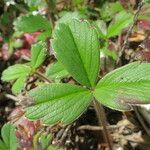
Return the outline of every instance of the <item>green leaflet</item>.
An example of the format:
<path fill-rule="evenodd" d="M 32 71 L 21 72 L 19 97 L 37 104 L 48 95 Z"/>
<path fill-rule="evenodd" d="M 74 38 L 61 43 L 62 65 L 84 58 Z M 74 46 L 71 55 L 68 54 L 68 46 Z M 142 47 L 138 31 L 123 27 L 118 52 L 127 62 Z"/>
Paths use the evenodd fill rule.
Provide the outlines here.
<path fill-rule="evenodd" d="M 95 29 L 86 21 L 81 21 L 74 19 L 67 25 L 62 23 L 59 24 L 54 33 L 54 39 L 52 42 L 52 46 L 55 50 L 57 59 L 62 63 L 67 70 L 76 80 L 82 84 L 87 86 L 88 87 L 93 87 L 95 86 L 98 73 L 99 69 L 99 41 L 97 33 Z"/>
<path fill-rule="evenodd" d="M 51 26 L 48 20 L 42 16 L 40 15 L 25 15 L 27 16 L 22 16 L 18 17 L 16 21 L 14 23 L 14 27 L 16 31 L 20 31 L 24 33 L 30 33 L 38 31 L 42 31 L 42 33 L 38 36 L 38 40 L 42 40 L 43 41 L 47 38 L 51 36 Z"/>
<path fill-rule="evenodd" d="M 18 146 L 16 137 L 15 132 L 15 127 L 10 123 L 8 123 L 4 125 L 1 130 L 1 134 L 3 141 L 3 145 L 2 143 L 3 146 L 1 147 L 6 147 L 6 149 L 11 150 L 17 150 L 17 144 Z M 1 140 L 0 143 L 2 142 Z"/>
<path fill-rule="evenodd" d="M 133 20 L 132 21 L 133 17 L 131 14 L 130 14 L 124 11 L 122 11 L 115 17 L 115 21 L 113 24 L 113 22 L 109 25 L 107 33 L 107 38 L 108 38 L 118 35 L 121 31 L 122 29 L 128 27 L 126 26 L 130 26 L 129 25 Z"/>
<path fill-rule="evenodd" d="M 123 111 L 131 109 L 130 105 L 150 103 L 150 93 L 149 95 L 150 87 L 150 64 L 148 63 L 143 63 L 135 62 L 130 64 L 129 64 L 113 71 L 109 73 L 103 78 L 100 80 L 94 92 L 94 95 L 96 98 L 98 100 L 104 105 L 113 109 L 119 110 Z"/>
<path fill-rule="evenodd" d="M 44 61 L 46 57 L 46 44 L 43 42 L 40 42 L 36 43 L 36 44 L 32 46 L 31 51 L 31 65 L 33 69 L 35 69 L 39 67 Z"/>
<path fill-rule="evenodd" d="M 4 81 L 16 80 L 17 79 L 23 76 L 28 76 L 31 72 L 31 68 L 28 66 L 24 64 L 16 64 L 12 66 L 11 66 L 4 70 L 2 74 L 2 78 L 0 78 Z"/>
<path fill-rule="evenodd" d="M 59 79 L 61 79 L 69 75 L 69 74 L 66 69 L 65 69 L 61 63 L 57 62 L 53 64 L 51 64 L 49 65 L 46 70 L 46 76 L 50 79 L 54 80 Z"/>
<path fill-rule="evenodd" d="M 27 83 L 25 82 L 27 77 L 26 76 L 22 76 L 18 78 L 15 82 L 12 87 L 12 92 L 15 94 L 19 94 L 24 87 L 24 85 Z"/>
<path fill-rule="evenodd" d="M 87 107 L 90 103 L 92 98 L 91 92 L 79 86 L 68 84 L 46 84 L 41 86 L 40 86 L 30 91 L 29 94 L 33 99 L 36 105 L 32 106 L 31 106 L 26 109 L 26 115 L 28 118 L 33 120 L 40 119 L 46 124 L 54 124 L 60 122 L 67 124 L 72 122 L 84 112 Z"/>

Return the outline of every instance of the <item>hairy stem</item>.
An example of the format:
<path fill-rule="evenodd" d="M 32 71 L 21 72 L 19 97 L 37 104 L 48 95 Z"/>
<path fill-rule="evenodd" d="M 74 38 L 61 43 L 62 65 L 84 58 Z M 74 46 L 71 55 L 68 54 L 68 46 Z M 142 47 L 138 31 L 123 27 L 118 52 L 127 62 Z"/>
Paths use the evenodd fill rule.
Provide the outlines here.
<path fill-rule="evenodd" d="M 99 125 L 101 126 L 102 124 L 103 130 L 103 135 L 105 139 L 108 144 L 110 150 L 112 150 L 112 144 L 110 139 L 110 135 L 109 134 L 106 126 L 107 126 L 105 114 L 104 108 L 102 106 L 95 98 L 93 102 L 95 108 L 98 119 Z"/>
<path fill-rule="evenodd" d="M 42 80 L 49 83 L 51 83 L 53 82 L 46 77 L 40 72 L 36 71 L 35 74 Z"/>

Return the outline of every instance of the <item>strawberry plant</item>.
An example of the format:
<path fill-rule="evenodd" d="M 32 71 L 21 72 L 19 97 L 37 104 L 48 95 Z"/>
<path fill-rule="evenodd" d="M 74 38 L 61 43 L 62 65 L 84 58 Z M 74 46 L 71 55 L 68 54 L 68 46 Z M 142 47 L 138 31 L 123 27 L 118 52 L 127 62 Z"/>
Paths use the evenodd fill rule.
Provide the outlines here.
<path fill-rule="evenodd" d="M 82 21 L 74 19 L 67 24 L 61 23 L 58 25 L 53 34 L 52 46 L 56 54 L 56 58 L 75 80 L 77 81 L 78 85 L 69 84 L 65 83 L 57 83 L 43 84 L 32 90 L 28 92 L 33 101 L 33 105 L 26 108 L 26 115 L 28 119 L 34 120 L 41 119 L 44 124 L 55 124 L 59 122 L 66 124 L 70 124 L 80 116 L 87 108 L 92 102 L 96 100 L 105 106 L 114 109 L 122 111 L 127 111 L 132 109 L 132 105 L 145 104 L 149 103 L 150 97 L 149 93 L 150 87 L 150 73 L 149 75 L 150 64 L 138 62 L 134 62 L 115 70 L 109 73 L 98 81 L 98 77 L 100 65 L 100 53 L 99 40 L 98 35 L 94 27 L 90 25 L 89 21 Z M 12 80 L 16 80 L 15 84 L 13 85 L 13 89 L 18 89 L 18 86 L 22 85 L 25 78 L 35 72 L 35 71 L 44 60 L 45 56 L 45 46 L 40 42 L 33 46 L 31 50 L 31 61 L 26 64 L 18 64 L 10 67 L 3 72 L 2 79 L 6 81 Z"/>
<path fill-rule="evenodd" d="M 14 95 L 23 95 L 27 100 L 24 114 L 30 121 L 39 120 L 45 125 L 51 125 L 60 124 L 67 125 L 72 123 L 80 117 L 87 109 L 91 105 L 93 105 L 97 114 L 98 122 L 102 121 L 101 124 L 106 134 L 106 140 L 110 143 L 106 127 L 106 122 L 102 105 L 108 108 L 124 112 L 132 110 L 134 106 L 150 103 L 150 97 L 149 93 L 150 87 L 150 63 L 144 62 L 136 61 L 118 68 L 108 73 L 104 76 L 101 76 L 100 69 L 103 64 L 101 61 L 101 54 L 111 57 L 115 60 L 119 57 L 109 49 L 109 41 L 117 40 L 120 42 L 118 48 L 123 43 L 121 35 L 122 35 L 122 30 L 129 26 L 133 21 L 133 15 L 125 10 L 120 3 L 112 3 L 111 12 L 116 16 L 112 18 L 111 14 L 106 12 L 102 13 L 103 7 L 97 12 L 101 13 L 101 20 L 93 20 L 89 17 L 92 13 L 87 17 L 86 12 L 88 9 L 84 6 L 83 1 L 74 1 L 72 4 L 74 5 L 74 9 L 78 8 L 78 11 L 71 12 L 69 9 L 61 14 L 57 12 L 56 3 L 53 1 L 44 1 L 38 0 L 36 3 L 31 0 L 25 0 L 24 3 L 32 10 L 38 10 L 40 6 L 46 6 L 52 11 L 47 11 L 47 15 L 42 15 L 38 12 L 27 13 L 16 18 L 13 23 L 14 31 L 10 36 L 9 46 L 10 52 L 23 46 L 23 40 L 19 43 L 17 43 L 18 36 L 23 36 L 26 34 L 36 34 L 35 38 L 30 44 L 29 49 L 29 58 L 28 56 L 20 63 L 10 66 L 2 72 L 1 80 L 12 83 L 11 91 Z M 0 146 L 3 149 L 8 149 L 14 141 L 13 150 L 18 149 L 16 138 L 12 141 L 9 137 L 10 135 L 15 137 L 15 128 L 10 124 L 6 124 L 2 129 L 2 140 L 0 140 Z M 43 149 L 54 149 L 50 146 L 51 142 L 51 135 L 41 132 L 37 132 L 37 134 L 30 136 L 33 140 L 30 144 L 29 148 L 38 149 L 40 146 Z M 26 128 L 22 127 L 20 132 L 18 129 L 19 136 L 26 139 L 26 143 L 28 143 L 28 138 L 22 136 L 23 130 L 27 136 Z M 52 53 L 54 56 L 52 61 L 46 59 L 52 57 L 48 53 Z M 67 77 L 72 81 L 66 83 L 63 79 Z M 30 79 L 32 79 L 32 85 L 27 88 L 27 85 L 31 83 Z M 4 136 L 4 130 L 8 137 Z M 58 14 L 54 15 L 55 10 Z M 61 15 L 63 16 L 59 19 L 58 19 Z M 7 129 L 9 129 L 9 135 Z"/>
<path fill-rule="evenodd" d="M 134 62 L 130 64 L 115 70 L 109 73 L 98 82 L 98 74 L 100 65 L 99 56 L 99 42 L 96 30 L 86 21 L 72 20 L 72 22 L 68 24 L 60 24 L 54 33 L 54 38 L 52 42 L 57 58 L 71 75 L 80 85 L 76 85 L 60 83 L 45 84 L 38 87 L 30 91 L 29 94 L 32 98 L 34 102 L 34 105 L 27 108 L 26 111 L 26 116 L 30 119 L 42 119 L 43 123 L 48 124 L 53 124 L 58 122 L 62 122 L 68 124 L 72 122 L 81 115 L 94 99 L 96 99 L 101 103 L 106 106 L 116 110 L 125 111 L 132 109 L 132 105 L 149 103 L 149 96 L 148 92 L 150 88 L 149 81 L 150 76 L 148 71 L 150 67 L 150 64 L 146 63 Z"/>

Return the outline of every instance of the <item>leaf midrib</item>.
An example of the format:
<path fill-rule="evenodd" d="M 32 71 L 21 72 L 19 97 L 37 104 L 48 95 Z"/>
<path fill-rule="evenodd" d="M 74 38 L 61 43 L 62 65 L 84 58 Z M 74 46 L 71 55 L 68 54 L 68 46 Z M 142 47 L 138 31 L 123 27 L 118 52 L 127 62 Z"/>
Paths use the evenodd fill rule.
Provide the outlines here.
<path fill-rule="evenodd" d="M 54 101 L 64 98 L 75 95 L 82 93 L 92 94 L 91 93 L 91 92 L 87 90 L 88 91 L 78 91 L 70 94 L 70 93 L 66 95 L 59 96 L 45 101 L 43 101 L 37 102 L 37 100 L 34 98 L 32 99 L 36 100 L 34 101 L 38 103 L 35 104 L 37 105 L 41 105 L 39 104 L 46 103 L 52 101 L 56 100 Z M 29 96 L 33 97 L 35 96 L 32 96 L 32 94 Z"/>
<path fill-rule="evenodd" d="M 74 43 L 76 50 L 77 48 L 77 53 L 79 57 L 79 59 L 80 59 L 82 63 L 82 67 L 87 77 L 88 82 L 91 87 L 92 87 L 92 85 L 89 78 L 88 74 L 83 62 L 79 52 L 79 50 L 76 43 L 73 35 L 71 30 L 69 26 L 67 26 L 71 35 L 72 35 L 73 43 Z"/>

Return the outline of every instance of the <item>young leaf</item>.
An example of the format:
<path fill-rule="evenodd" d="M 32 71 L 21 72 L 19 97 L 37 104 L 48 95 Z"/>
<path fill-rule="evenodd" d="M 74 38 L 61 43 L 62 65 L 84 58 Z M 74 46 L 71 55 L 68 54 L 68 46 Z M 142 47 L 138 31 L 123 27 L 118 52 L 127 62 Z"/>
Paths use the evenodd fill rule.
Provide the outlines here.
<path fill-rule="evenodd" d="M 14 65 L 9 67 L 5 70 L 4 70 L 2 74 L 2 78 L 0 78 L 4 81 L 16 80 L 17 79 L 23 76 L 28 76 L 30 74 L 31 70 L 32 69 L 28 66 L 24 64 L 16 64 Z"/>
<path fill-rule="evenodd" d="M 6 149 L 13 150 L 17 150 L 17 144 L 18 146 L 16 137 L 15 132 L 15 127 L 10 123 L 5 124 L 2 128 L 1 133 L 1 134 L 4 144 L 6 148 Z"/>
<path fill-rule="evenodd" d="M 12 87 L 12 92 L 15 94 L 19 94 L 24 87 L 26 79 L 26 76 L 22 76 L 16 80 Z"/>
<path fill-rule="evenodd" d="M 57 63 L 51 64 L 49 65 L 46 70 L 46 76 L 50 79 L 54 80 L 59 79 L 61 79 L 69 75 L 69 73 L 67 71 L 60 62 L 55 62 Z"/>
<path fill-rule="evenodd" d="M 73 122 L 82 112 L 84 112 L 87 107 L 90 103 L 92 98 L 90 91 L 78 86 L 69 84 L 46 84 L 41 86 L 40 86 L 30 91 L 29 95 L 34 99 L 35 105 L 27 108 L 26 115 L 28 118 L 33 120 L 40 119 L 46 124 L 54 124 L 60 122 L 62 122 L 66 124 Z"/>
<path fill-rule="evenodd" d="M 150 93 L 149 95 L 150 87 L 150 64 L 148 63 L 143 63 L 135 62 L 130 64 L 129 64 L 113 71 L 109 73 L 103 78 L 99 82 L 94 92 L 94 95 L 96 98 L 98 100 L 104 105 L 113 109 L 119 110 L 123 111 L 132 109 L 130 105 L 139 104 L 143 104 L 150 103 Z"/>
<path fill-rule="evenodd" d="M 57 29 L 55 30 L 54 35 L 54 40 L 52 41 L 52 45 L 56 53 L 56 56 L 58 59 L 64 66 L 67 70 L 76 80 L 82 84 L 87 86 L 88 87 L 94 87 L 96 83 L 97 76 L 99 69 L 99 42 L 97 33 L 95 29 L 86 21 L 81 21 L 74 19 L 68 24 L 59 24 Z"/>
<path fill-rule="evenodd" d="M 38 39 L 43 41 L 47 38 L 51 36 L 51 26 L 47 19 L 46 20 L 43 16 L 39 15 L 25 15 L 27 16 L 22 16 L 18 17 L 16 21 L 14 22 L 14 26 L 16 31 L 20 31 L 24 33 L 30 33 L 38 31 L 42 31 L 43 33 L 40 34 L 38 38 Z"/>
<path fill-rule="evenodd" d="M 33 69 L 35 69 L 39 67 L 44 61 L 46 57 L 46 44 L 43 42 L 38 42 L 38 43 L 32 46 L 31 51 L 31 65 Z"/>
<path fill-rule="evenodd" d="M 108 28 L 107 37 L 108 38 L 118 35 L 121 31 L 122 29 L 127 27 L 133 20 L 132 21 L 133 17 L 131 14 L 130 14 L 124 11 L 121 11 L 115 18 L 115 22 L 110 24 Z"/>

